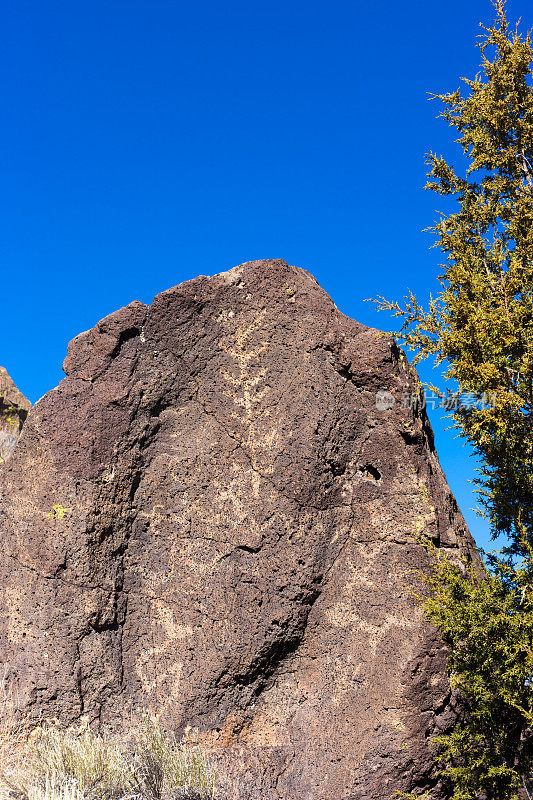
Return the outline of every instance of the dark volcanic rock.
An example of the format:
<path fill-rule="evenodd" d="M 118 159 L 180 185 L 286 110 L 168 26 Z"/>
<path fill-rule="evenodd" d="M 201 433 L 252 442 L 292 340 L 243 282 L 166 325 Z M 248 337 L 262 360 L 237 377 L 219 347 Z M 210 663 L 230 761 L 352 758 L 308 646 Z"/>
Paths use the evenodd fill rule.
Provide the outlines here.
<path fill-rule="evenodd" d="M 5 369 L 0 366 L 0 463 L 4 463 L 11 455 L 18 440 L 21 430 L 32 404 L 18 390 Z"/>
<path fill-rule="evenodd" d="M 177 732 L 191 724 L 221 762 L 222 798 L 269 800 L 389 800 L 395 790 L 429 787 L 436 798 L 444 796 L 432 781 L 427 737 L 442 724 L 449 710 L 444 643 L 424 621 L 406 586 L 413 582 L 413 570 L 427 569 L 427 555 L 415 537 L 421 533 L 452 552 L 475 552 L 438 462 L 427 417 L 399 402 L 416 385 L 416 375 L 390 337 L 343 316 L 309 274 L 280 260 L 250 262 L 213 278 L 200 277 L 159 295 L 149 308 L 135 301 L 71 342 L 65 363 L 66 379 L 32 408 L 21 440 L 0 478 L 0 524 L 4 545 L 0 579 L 2 602 L 0 640 L 2 653 L 30 713 L 116 724 L 128 706 L 152 706 Z"/>

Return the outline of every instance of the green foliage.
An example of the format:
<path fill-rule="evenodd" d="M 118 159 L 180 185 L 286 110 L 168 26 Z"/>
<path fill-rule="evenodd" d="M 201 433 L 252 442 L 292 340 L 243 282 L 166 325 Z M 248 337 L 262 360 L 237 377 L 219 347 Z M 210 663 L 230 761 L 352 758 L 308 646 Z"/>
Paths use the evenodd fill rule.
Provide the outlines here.
<path fill-rule="evenodd" d="M 415 363 L 429 355 L 447 366 L 446 377 L 458 383 L 459 390 L 490 395 L 491 408 L 458 407 L 453 420 L 482 458 L 483 470 L 478 484 L 495 534 L 506 532 L 513 540 L 520 537 L 518 521 L 533 533 L 533 324 L 533 94 L 530 66 L 533 56 L 530 34 L 523 39 L 517 31 L 509 32 L 502 1 L 497 0 L 497 23 L 486 31 L 481 43 L 482 71 L 473 81 L 464 79 L 468 92 L 464 98 L 459 91 L 433 96 L 444 104 L 441 116 L 460 133 L 457 140 L 470 164 L 462 178 L 442 157 L 429 153 L 428 189 L 458 200 L 459 211 L 442 217 L 432 229 L 436 234 L 436 244 L 446 256 L 439 279 L 442 290 L 425 311 L 411 292 L 402 306 L 380 298 L 380 307 L 404 318 L 398 338 L 416 352 Z"/>
<path fill-rule="evenodd" d="M 476 800 L 483 791 L 486 797 L 507 800 L 519 798 L 519 790 L 526 788 L 533 763 L 530 729 L 533 725 L 531 677 L 533 673 L 533 563 L 531 545 L 523 541 L 526 557 L 513 566 L 493 555 L 490 573 L 479 574 L 471 564 L 454 565 L 445 557 L 437 556 L 432 573 L 426 580 L 430 592 L 423 600 L 427 618 L 438 626 L 450 645 L 449 669 L 452 687 L 459 690 L 466 717 L 464 722 L 435 741 L 440 747 L 439 759 L 454 786 L 454 800 Z"/>
<path fill-rule="evenodd" d="M 414 361 L 431 356 L 446 368 L 445 375 L 458 390 L 491 399 L 481 407 L 458 405 L 451 415 L 455 425 L 480 458 L 479 494 L 494 537 L 504 535 L 507 541 L 500 555 L 488 556 L 486 571 L 437 558 L 428 582 L 429 596 L 421 598 L 427 617 L 439 627 L 451 648 L 449 667 L 452 684 L 460 692 L 465 714 L 463 721 L 438 739 L 440 766 L 453 783 L 453 800 L 515 800 L 531 796 L 530 779 L 533 767 L 533 327 L 533 136 L 532 39 L 508 28 L 503 0 L 495 0 L 496 22 L 480 37 L 481 71 L 473 80 L 463 79 L 467 91 L 432 96 L 443 104 L 442 116 L 455 131 L 468 166 L 462 176 L 442 157 L 430 152 L 427 189 L 457 201 L 458 211 L 442 217 L 432 229 L 445 259 L 439 278 L 441 290 L 425 310 L 410 292 L 403 305 L 380 298 L 379 305 L 403 319 L 398 338 L 416 353 Z"/>

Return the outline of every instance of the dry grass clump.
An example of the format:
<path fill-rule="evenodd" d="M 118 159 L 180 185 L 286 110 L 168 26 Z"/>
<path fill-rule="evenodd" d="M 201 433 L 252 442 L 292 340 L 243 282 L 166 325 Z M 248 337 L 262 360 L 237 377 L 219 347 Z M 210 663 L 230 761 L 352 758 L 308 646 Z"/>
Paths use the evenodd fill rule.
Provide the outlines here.
<path fill-rule="evenodd" d="M 65 783 L 59 784 L 51 780 L 47 780 L 44 787 L 37 784 L 30 784 L 28 792 L 28 800 L 83 800 L 84 796 L 74 783 Z"/>
<path fill-rule="evenodd" d="M 31 736 L 26 749 L 27 771 L 28 776 L 21 788 L 23 797 L 29 797 L 31 792 L 35 793 L 33 800 L 43 799 L 52 800 L 55 788 L 73 799 L 78 792 L 81 797 L 93 800 L 118 800 L 132 793 L 132 778 L 128 756 L 125 748 L 117 739 L 95 734 L 87 728 L 76 731 L 65 731 L 53 726 L 37 729 Z"/>
<path fill-rule="evenodd" d="M 17 701 L 13 693 L 11 684 L 4 673 L 0 681 L 0 798 L 3 800 L 16 792 L 20 781 L 24 779 L 26 771 L 26 750 L 28 743 L 29 730 L 20 720 L 17 714 Z"/>
<path fill-rule="evenodd" d="M 171 800 L 176 797 L 190 800 L 211 800 L 215 795 L 217 776 L 214 767 L 198 743 L 189 734 L 179 742 L 172 733 L 165 732 L 160 726 L 157 717 L 143 712 L 141 724 L 133 729 L 130 751 L 132 755 L 131 770 L 135 792 L 139 796 L 153 800 Z"/>
<path fill-rule="evenodd" d="M 50 724 L 30 731 L 17 717 L 15 701 L 4 680 L 0 693 L 0 798 L 16 797 L 20 800 L 214 800 L 217 777 L 214 767 L 198 743 L 188 736 L 178 741 L 174 735 L 162 729 L 156 717 L 144 711 L 139 714 L 132 725 L 127 738 L 94 733 L 88 728 L 66 731 Z"/>

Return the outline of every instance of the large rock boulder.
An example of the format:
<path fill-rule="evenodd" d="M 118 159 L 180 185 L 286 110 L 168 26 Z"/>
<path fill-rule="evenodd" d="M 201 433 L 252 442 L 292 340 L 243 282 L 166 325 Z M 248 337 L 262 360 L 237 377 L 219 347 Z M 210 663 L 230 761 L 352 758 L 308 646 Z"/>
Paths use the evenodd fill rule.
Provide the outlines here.
<path fill-rule="evenodd" d="M 427 738 L 444 724 L 450 707 L 443 641 L 425 621 L 408 588 L 429 562 L 420 535 L 453 554 L 474 554 L 474 546 L 439 465 L 427 416 L 405 400 L 418 391 L 416 374 L 390 337 L 343 316 L 309 273 L 278 260 L 250 262 L 211 278 L 199 277 L 157 296 L 150 308 L 136 301 L 72 341 L 64 366 L 67 377 L 31 410 L 20 442 L 0 475 L 1 586 L 0 653 L 16 683 L 28 713 L 56 716 L 65 722 L 119 723 L 129 706 L 151 706 L 176 732 L 191 724 L 220 761 L 221 798 L 266 800 L 389 800 L 396 790 L 429 789 L 434 797 L 444 796 L 432 776 Z"/>
<path fill-rule="evenodd" d="M 0 367 L 0 464 L 5 462 L 11 455 L 17 442 L 28 413 L 32 404 L 23 396 L 12 381 L 5 368 Z"/>

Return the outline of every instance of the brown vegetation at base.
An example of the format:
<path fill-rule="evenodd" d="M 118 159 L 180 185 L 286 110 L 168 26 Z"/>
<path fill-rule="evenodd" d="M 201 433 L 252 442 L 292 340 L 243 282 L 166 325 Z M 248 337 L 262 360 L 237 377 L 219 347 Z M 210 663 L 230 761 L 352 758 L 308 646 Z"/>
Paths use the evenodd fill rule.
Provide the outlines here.
<path fill-rule="evenodd" d="M 51 721 L 30 729 L 18 713 L 16 698 L 6 677 L 0 682 L 0 800 L 14 797 L 23 800 L 173 800 L 214 800 L 217 777 L 215 770 L 203 750 L 190 733 L 180 740 L 160 726 L 158 717 L 144 711 L 135 715 L 127 737 L 94 732 L 87 726 L 64 730 Z"/>

